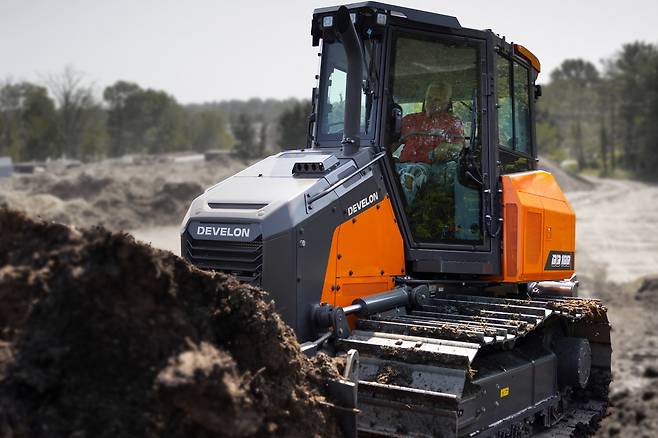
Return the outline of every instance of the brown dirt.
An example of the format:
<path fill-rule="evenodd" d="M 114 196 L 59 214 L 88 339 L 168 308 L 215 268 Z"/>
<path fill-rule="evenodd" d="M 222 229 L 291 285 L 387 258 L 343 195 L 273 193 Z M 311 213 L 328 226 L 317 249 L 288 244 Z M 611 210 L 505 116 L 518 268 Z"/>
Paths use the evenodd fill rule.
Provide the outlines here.
<path fill-rule="evenodd" d="M 112 230 L 128 230 L 153 226 L 179 224 L 192 200 L 208 187 L 246 167 L 246 163 L 225 157 L 218 161 L 175 162 L 173 157 L 153 156 L 124 161 L 108 160 L 71 169 L 47 168 L 44 172 L 31 175 L 15 175 L 10 178 L 0 179 L 0 205 L 4 204 L 15 210 L 20 210 L 44 219 L 78 227 L 100 225 Z"/>
<path fill-rule="evenodd" d="M 408 386 L 413 380 L 410 370 L 406 368 L 401 368 L 392 363 L 384 364 L 378 369 L 375 379 L 376 382 L 382 384 L 387 384 L 401 386 Z"/>
<path fill-rule="evenodd" d="M 174 255 L 135 243 L 128 235 L 111 233 L 101 228 L 77 231 L 64 226 L 33 221 L 18 213 L 0 208 L 0 388 L 0 436 L 46 437 L 147 436 L 336 436 L 336 421 L 323 395 L 322 377 L 337 375 L 331 360 L 323 356 L 312 362 L 303 355 L 291 329 L 283 323 L 261 290 L 243 285 L 231 277 L 199 271 Z"/>
<path fill-rule="evenodd" d="M 607 323 L 607 313 L 608 309 L 600 301 L 592 299 L 583 299 L 576 301 L 568 300 L 548 302 L 546 308 L 574 316 L 581 315 L 586 321 L 593 322 L 602 322 Z"/>
<path fill-rule="evenodd" d="M 596 437 L 658 437 L 658 378 L 654 377 L 658 361 L 658 298 L 658 277 L 650 277 L 626 284 L 607 283 L 598 279 L 583 277 L 584 293 L 602 299 L 608 308 L 608 315 L 612 328 L 611 338 L 613 349 L 613 380 L 610 387 L 610 405 L 607 417 L 603 419 Z"/>

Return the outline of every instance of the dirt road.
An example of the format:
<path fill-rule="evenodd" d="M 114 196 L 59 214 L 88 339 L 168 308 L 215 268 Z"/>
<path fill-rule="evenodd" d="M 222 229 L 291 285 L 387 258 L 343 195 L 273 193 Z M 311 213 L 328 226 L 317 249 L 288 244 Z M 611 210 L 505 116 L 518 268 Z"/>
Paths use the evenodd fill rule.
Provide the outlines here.
<path fill-rule="evenodd" d="M 572 192 L 566 193 L 577 214 L 577 240 L 576 267 L 578 272 L 586 277 L 595 278 L 599 282 L 611 281 L 617 283 L 630 282 L 649 274 L 658 274 L 658 186 L 644 184 L 639 182 L 592 178 L 596 186 L 594 190 Z"/>

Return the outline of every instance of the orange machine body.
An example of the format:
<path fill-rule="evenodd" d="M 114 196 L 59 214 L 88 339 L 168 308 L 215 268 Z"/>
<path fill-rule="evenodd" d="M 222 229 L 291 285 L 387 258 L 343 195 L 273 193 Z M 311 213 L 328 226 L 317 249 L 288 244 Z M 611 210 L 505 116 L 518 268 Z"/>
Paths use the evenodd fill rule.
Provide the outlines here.
<path fill-rule="evenodd" d="M 395 216 L 390 199 L 387 195 L 383 201 L 343 223 L 334 231 L 324 283 L 321 301 L 336 306 L 348 306 L 357 298 L 392 289 L 394 285 L 394 277 L 404 275 L 405 265 L 403 240 Z"/>
<path fill-rule="evenodd" d="M 545 280 L 559 280 L 568 278 L 574 273 L 575 253 L 575 213 L 555 179 L 550 173 L 543 171 L 530 171 L 502 176 L 503 200 L 503 254 L 501 275 L 491 279 L 511 283 Z"/>
<path fill-rule="evenodd" d="M 552 174 L 542 171 L 531 171 L 502 176 L 503 198 L 503 244 L 502 267 L 500 275 L 486 277 L 493 282 L 517 283 L 545 280 L 558 280 L 568 278 L 574 273 L 575 235 L 575 214 Z M 343 223 L 334 230 L 322 294 L 321 302 L 337 306 L 348 306 L 357 298 L 393 289 L 395 277 L 405 274 L 404 243 L 395 216 L 390 199 L 387 195 L 383 201 Z"/>

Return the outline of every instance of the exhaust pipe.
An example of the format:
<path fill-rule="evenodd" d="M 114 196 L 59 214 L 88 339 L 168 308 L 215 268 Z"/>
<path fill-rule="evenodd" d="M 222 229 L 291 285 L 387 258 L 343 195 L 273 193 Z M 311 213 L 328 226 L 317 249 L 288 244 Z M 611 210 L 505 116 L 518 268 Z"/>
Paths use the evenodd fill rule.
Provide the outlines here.
<path fill-rule="evenodd" d="M 360 146 L 360 138 L 361 100 L 363 81 L 363 57 L 361 43 L 351 19 L 349 11 L 345 6 L 341 6 L 338 11 L 336 17 L 337 24 L 336 28 L 341 38 L 346 53 L 347 63 L 346 93 L 345 98 L 344 121 L 343 138 L 341 142 L 345 154 L 350 155 L 356 153 Z"/>
<path fill-rule="evenodd" d="M 578 292 L 579 282 L 575 274 L 570 279 L 559 281 L 547 281 L 533 282 L 529 284 L 529 290 L 533 293 L 537 294 L 556 295 L 575 297 L 578 297 Z"/>

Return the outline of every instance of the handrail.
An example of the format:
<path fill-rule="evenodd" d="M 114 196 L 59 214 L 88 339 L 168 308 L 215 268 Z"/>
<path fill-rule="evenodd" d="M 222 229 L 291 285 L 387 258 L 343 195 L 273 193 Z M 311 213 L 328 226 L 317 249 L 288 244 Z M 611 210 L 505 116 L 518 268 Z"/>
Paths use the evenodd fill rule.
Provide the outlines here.
<path fill-rule="evenodd" d="M 309 198 L 307 202 L 309 205 L 321 198 L 325 196 L 346 182 L 350 179 L 370 166 L 385 156 L 386 152 L 382 152 L 377 155 L 370 161 L 347 176 L 341 179 L 321 192 Z"/>

